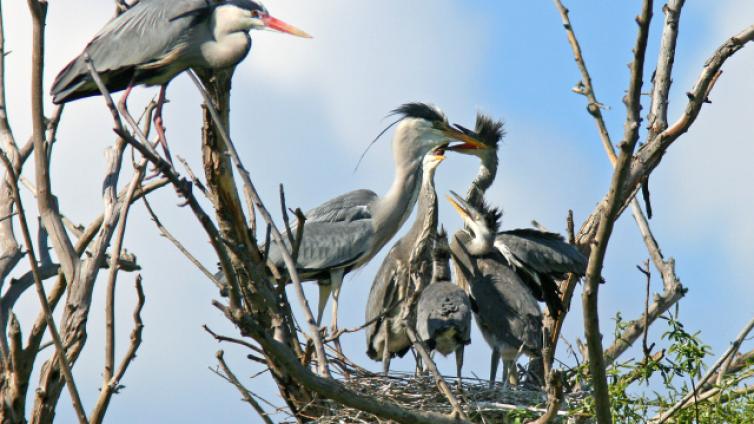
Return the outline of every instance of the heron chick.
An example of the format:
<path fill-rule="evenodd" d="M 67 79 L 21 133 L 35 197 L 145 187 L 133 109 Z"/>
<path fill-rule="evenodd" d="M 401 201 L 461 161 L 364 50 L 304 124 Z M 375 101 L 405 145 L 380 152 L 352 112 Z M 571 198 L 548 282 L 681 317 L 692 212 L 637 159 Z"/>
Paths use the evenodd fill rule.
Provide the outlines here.
<path fill-rule="evenodd" d="M 492 349 L 490 380 L 490 388 L 494 385 L 498 363 L 502 356 L 503 364 L 503 380 L 505 384 L 517 384 L 515 363 L 521 352 L 532 358 L 541 357 L 542 342 L 542 313 L 536 299 L 527 285 L 512 268 L 508 266 L 501 254 L 494 246 L 495 238 L 501 214 L 498 210 L 483 204 L 479 207 L 472 206 L 452 191 L 452 197 L 448 198 L 464 222 L 465 228 L 458 231 L 451 241 L 450 245 L 458 283 L 468 294 L 476 322 L 485 340 Z"/>
<path fill-rule="evenodd" d="M 471 341 L 471 307 L 468 296 L 462 289 L 451 281 L 450 266 L 450 249 L 445 230 L 441 229 L 437 234 L 433 251 L 433 274 L 429 285 L 423 289 L 417 305 L 416 322 L 416 328 L 420 339 L 427 345 L 430 350 L 440 352 L 444 357 L 455 351 L 457 384 L 461 385 L 464 349 Z"/>
<path fill-rule="evenodd" d="M 389 371 L 390 358 L 397 356 L 403 357 L 411 346 L 402 315 L 403 302 L 410 299 L 417 289 L 414 277 L 418 277 L 421 283 L 428 283 L 431 277 L 431 250 L 437 226 L 437 200 L 434 183 L 435 170 L 444 159 L 444 152 L 441 147 L 426 155 L 423 161 L 423 171 L 421 187 L 419 194 L 416 220 L 406 235 L 395 243 L 383 261 L 374 280 L 369 294 L 365 315 L 366 322 L 372 322 L 366 329 L 367 355 L 372 359 L 377 361 L 382 360 L 384 374 Z"/>
<path fill-rule="evenodd" d="M 537 300 L 545 302 L 552 316 L 557 318 L 563 309 L 560 293 L 556 281 L 564 279 L 567 272 L 582 276 L 586 273 L 587 258 L 575 247 L 569 244 L 558 234 L 531 228 L 498 231 L 495 237 L 494 246 L 502 253 L 505 263 L 515 271 L 531 290 Z M 478 173 L 468 191 L 466 201 L 472 206 L 479 208 L 485 204 L 484 195 L 494 181 L 498 170 L 498 145 L 505 133 L 502 121 L 493 119 L 482 113 L 478 113 L 474 132 L 457 125 L 459 130 L 471 135 L 485 144 L 488 148 L 480 149 L 474 146 L 461 144 L 448 149 L 459 153 L 477 156 L 481 162 Z"/>

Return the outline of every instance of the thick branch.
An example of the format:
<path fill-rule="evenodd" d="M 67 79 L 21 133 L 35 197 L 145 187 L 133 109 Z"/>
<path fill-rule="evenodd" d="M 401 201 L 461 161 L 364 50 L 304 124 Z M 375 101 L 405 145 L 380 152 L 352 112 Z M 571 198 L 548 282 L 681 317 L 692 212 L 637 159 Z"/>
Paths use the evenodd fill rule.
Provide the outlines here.
<path fill-rule="evenodd" d="M 70 367 L 67 361 L 66 351 L 59 333 L 55 324 L 51 309 L 40 277 L 35 253 L 25 213 L 21 199 L 17 183 L 17 179 L 14 175 L 11 179 L 13 182 L 12 186 L 15 204 L 18 211 L 19 221 L 30 265 L 34 278 L 35 285 L 50 334 L 56 348 L 56 354 L 59 359 L 59 364 L 66 382 L 72 400 L 73 406 L 81 423 L 87 423 L 87 419 L 76 387 Z M 4 164 L 8 173 L 13 173 L 12 163 L 5 153 L 0 150 L 0 158 Z"/>

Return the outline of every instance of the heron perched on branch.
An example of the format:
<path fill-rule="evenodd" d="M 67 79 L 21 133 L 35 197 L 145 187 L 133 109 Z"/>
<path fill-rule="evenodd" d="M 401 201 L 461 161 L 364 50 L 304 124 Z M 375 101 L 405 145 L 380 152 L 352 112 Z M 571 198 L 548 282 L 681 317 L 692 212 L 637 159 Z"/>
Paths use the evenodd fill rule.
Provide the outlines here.
<path fill-rule="evenodd" d="M 556 280 L 564 279 L 567 273 L 573 273 L 579 276 L 585 275 L 587 259 L 577 248 L 565 241 L 561 235 L 532 228 L 524 228 L 497 232 L 493 246 L 500 251 L 506 262 L 528 286 L 538 301 L 545 301 L 552 316 L 557 317 L 562 311 L 562 304 Z M 495 180 L 498 167 L 498 144 L 504 134 L 503 123 L 480 113 L 477 117 L 475 131 L 456 126 L 461 130 L 469 134 L 477 134 L 477 138 L 485 143 L 489 148 L 483 149 L 462 145 L 451 147 L 450 150 L 479 157 L 481 162 L 479 172 L 470 187 L 466 199 L 470 205 L 478 208 L 483 205 L 485 193 Z"/>
<path fill-rule="evenodd" d="M 423 162 L 422 184 L 419 194 L 416 220 L 405 236 L 394 244 L 383 261 L 373 282 L 368 298 L 365 316 L 366 322 L 372 322 L 366 329 L 367 355 L 374 360 L 383 362 L 383 371 L 387 374 L 391 358 L 396 355 L 403 357 L 412 345 L 405 328 L 402 312 L 403 301 L 409 300 L 419 287 L 415 287 L 415 276 L 422 282 L 428 283 L 431 277 L 431 251 L 435 236 L 438 218 L 437 201 L 434 183 L 435 170 L 445 157 L 441 148 L 433 151 L 426 155 Z"/>
<path fill-rule="evenodd" d="M 302 280 L 317 280 L 320 288 L 317 319 L 319 323 L 329 297 L 333 297 L 332 320 L 333 331 L 337 329 L 337 314 L 339 293 L 344 275 L 354 269 L 363 266 L 392 238 L 409 216 L 417 200 L 422 179 L 422 163 L 426 154 L 439 147 L 444 147 L 454 140 L 473 146 L 484 147 L 474 136 L 451 127 L 444 113 L 436 107 L 422 103 L 408 103 L 397 108 L 391 114 L 399 116 L 392 144 L 395 167 L 394 181 L 388 191 L 382 198 L 370 190 L 357 190 L 338 196 L 307 212 L 297 260 L 297 269 Z M 283 266 L 280 245 L 272 244 L 268 258 L 274 263 Z"/>
<path fill-rule="evenodd" d="M 161 86 L 154 118 L 160 141 L 168 156 L 161 111 L 165 100 L 165 87 L 176 75 L 190 68 L 219 69 L 235 66 L 247 55 L 251 46 L 250 29 L 267 29 L 304 37 L 311 37 L 306 33 L 271 16 L 265 7 L 257 0 L 141 0 L 108 22 L 87 45 L 82 53 L 68 64 L 56 77 L 51 90 L 54 103 L 59 104 L 99 94 L 99 90 L 90 74 L 86 61 L 87 55 L 110 92 L 127 90 L 120 102 L 123 111 L 132 86 L 140 84 Z"/>
<path fill-rule="evenodd" d="M 465 223 L 465 228 L 458 231 L 451 240 L 450 247 L 453 257 L 457 280 L 469 296 L 472 310 L 481 333 L 492 350 L 491 360 L 490 387 L 494 385 L 498 364 L 502 355 L 503 363 L 503 382 L 516 384 L 515 361 L 522 352 L 530 357 L 541 357 L 542 341 L 542 314 L 537 300 L 520 276 L 508 265 L 502 255 L 494 246 L 496 234 L 501 214 L 497 209 L 489 207 L 483 203 L 478 207 L 472 206 L 455 193 L 451 192 L 453 196 L 448 198 Z"/>
<path fill-rule="evenodd" d="M 471 322 L 471 306 L 467 295 L 464 290 L 451 281 L 450 266 L 450 251 L 446 232 L 442 229 L 437 234 L 433 251 L 433 269 L 432 278 L 429 285 L 423 289 L 417 305 L 416 320 L 416 328 L 420 339 L 432 350 L 440 352 L 444 357 L 455 351 L 457 383 L 460 387 L 465 345 L 470 344 Z"/>

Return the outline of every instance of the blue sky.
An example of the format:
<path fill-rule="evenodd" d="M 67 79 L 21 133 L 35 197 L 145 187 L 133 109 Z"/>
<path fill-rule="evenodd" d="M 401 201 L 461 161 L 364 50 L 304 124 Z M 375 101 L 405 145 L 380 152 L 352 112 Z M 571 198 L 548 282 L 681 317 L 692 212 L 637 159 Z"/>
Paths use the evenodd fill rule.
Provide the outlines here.
<path fill-rule="evenodd" d="M 555 8 L 548 2 L 507 2 L 434 0 L 378 2 L 271 0 L 266 3 L 272 14 L 304 29 L 316 37 L 308 41 L 269 33 L 254 34 L 252 53 L 237 69 L 232 102 L 231 133 L 256 184 L 274 212 L 279 182 L 285 184 L 289 205 L 308 209 L 337 194 L 360 187 L 385 192 L 392 178 L 389 135 L 373 147 L 356 173 L 352 170 L 366 144 L 386 125 L 385 114 L 405 101 L 432 101 L 445 110 L 452 121 L 472 125 L 477 109 L 506 120 L 508 135 L 502 147 L 500 174 L 487 199 L 503 207 L 505 228 L 526 227 L 533 218 L 552 230 L 564 231 L 566 211 L 573 208 L 578 225 L 606 192 L 611 170 L 582 97 L 569 91 L 580 79 Z M 750 212 L 754 199 L 750 190 L 753 124 L 748 98 L 754 86 L 748 72 L 754 64 L 754 49 L 750 45 L 730 61 L 697 125 L 674 145 L 651 180 L 655 216 L 651 224 L 666 255 L 677 258 L 677 272 L 689 292 L 681 306 L 681 319 L 720 354 L 754 310 L 754 290 L 748 276 L 754 230 Z M 125 244 L 141 260 L 146 294 L 144 342 L 123 383 L 127 387 L 113 399 L 108 416 L 109 422 L 160 421 L 256 420 L 254 413 L 241 403 L 235 389 L 210 372 L 218 345 L 200 329 L 206 323 L 219 333 L 236 334 L 209 302 L 218 296 L 209 283 L 159 235 L 140 204 L 133 211 Z M 621 137 L 625 112 L 621 101 L 627 81 L 639 1 L 598 2 L 581 0 L 567 3 L 614 141 Z M 62 209 L 75 221 L 88 223 L 101 208 L 100 191 L 104 149 L 112 143 L 111 121 L 101 99 L 93 98 L 68 105 L 60 129 L 53 174 Z M 754 21 L 754 5 L 731 0 L 716 2 L 689 2 L 682 18 L 669 118 L 675 119 L 706 57 L 726 38 Z M 648 256 L 629 213 L 618 222 L 607 256 L 600 302 L 603 335 L 609 343 L 615 311 L 634 318 L 642 309 L 643 278 L 634 268 Z M 112 14 L 112 2 L 51 2 L 48 16 L 47 84 Z M 5 4 L 8 81 L 10 115 L 18 140 L 29 135 L 28 105 L 29 17 L 22 1 Z M 172 151 L 200 170 L 200 97 L 184 75 L 170 85 L 165 115 Z M 75 369 L 84 404 L 92 406 L 101 382 L 104 294 L 100 283 L 95 292 L 94 310 L 89 320 L 89 343 Z M 207 266 L 216 261 L 189 211 L 179 208 L 172 189 L 153 196 L 154 205 L 166 224 Z M 345 280 L 340 321 L 343 326 L 361 325 L 369 287 L 383 254 Z M 466 189 L 479 164 L 473 158 L 452 156 L 437 171 L 438 192 Z M 280 405 L 267 375 L 246 379 L 261 370 L 231 346 L 222 346 L 233 369 L 250 387 Z M 118 287 L 119 353 L 125 350 L 134 295 L 130 276 L 122 275 Z M 489 349 L 477 332 L 467 353 L 465 375 L 488 376 Z M 366 358 L 363 333 L 343 337 L 345 352 L 367 367 L 380 368 Z M 564 333 L 571 342 L 582 335 L 580 302 L 577 296 Z M 650 65 L 655 61 L 662 13 L 657 5 L 648 55 Z M 460 220 L 442 203 L 441 221 L 452 232 L 460 226 Z M 139 88 L 129 101 L 135 111 L 156 92 Z M 18 306 L 22 319 L 36 310 L 36 299 L 29 293 Z M 63 422 L 74 420 L 66 394 L 58 411 Z M 442 372 L 453 373 L 452 359 L 438 361 Z M 393 361 L 396 369 L 412 369 L 411 360 Z M 652 288 L 659 290 L 662 284 L 655 277 Z M 315 297 L 316 289 L 310 285 L 306 292 Z"/>

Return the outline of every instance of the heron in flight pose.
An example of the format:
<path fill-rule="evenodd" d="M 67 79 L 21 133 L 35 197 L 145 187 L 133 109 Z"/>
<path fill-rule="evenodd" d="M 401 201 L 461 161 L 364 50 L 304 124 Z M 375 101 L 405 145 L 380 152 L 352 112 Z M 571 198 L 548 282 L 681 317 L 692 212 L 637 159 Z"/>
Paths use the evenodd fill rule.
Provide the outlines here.
<path fill-rule="evenodd" d="M 444 113 L 436 107 L 423 103 L 407 103 L 394 110 L 391 114 L 399 116 L 392 143 L 395 168 L 394 180 L 388 192 L 382 198 L 370 190 L 357 190 L 338 196 L 307 212 L 297 260 L 297 270 L 302 280 L 316 280 L 319 284 L 318 324 L 320 323 L 327 301 L 332 293 L 333 300 L 332 317 L 333 332 L 337 331 L 337 314 L 339 293 L 344 275 L 352 270 L 364 265 L 393 237 L 409 216 L 417 200 L 422 180 L 422 163 L 426 154 L 440 147 L 445 148 L 453 140 L 472 146 L 484 147 L 475 137 L 450 126 Z M 283 266 L 280 246 L 276 243 L 271 246 L 269 258 L 275 265 Z"/>
<path fill-rule="evenodd" d="M 471 307 L 469 299 L 464 290 L 451 281 L 450 266 L 450 249 L 445 231 L 442 228 L 436 237 L 433 253 L 433 269 L 432 278 L 429 285 L 423 289 L 417 305 L 416 322 L 416 327 L 419 338 L 427 345 L 430 350 L 437 351 L 446 356 L 455 351 L 457 383 L 460 388 L 465 344 L 470 344 L 471 320 Z"/>
<path fill-rule="evenodd" d="M 434 183 L 435 170 L 445 157 L 442 149 L 436 149 L 425 156 L 423 163 L 423 174 L 415 221 L 408 233 L 394 244 L 383 261 L 374 280 L 369 294 L 365 316 L 365 322 L 372 322 L 366 329 L 367 355 L 375 361 L 382 360 L 384 374 L 388 373 L 391 358 L 396 355 L 403 357 L 411 346 L 402 317 L 402 306 L 404 301 L 410 299 L 419 287 L 415 287 L 416 282 L 413 277 L 418 277 L 421 283 L 428 283 L 432 275 L 431 251 L 435 236 L 437 224 L 437 200 Z"/>
<path fill-rule="evenodd" d="M 504 384 L 517 384 L 515 362 L 521 352 L 533 359 L 541 356 L 542 342 L 542 314 L 537 300 L 520 276 L 510 267 L 494 245 L 501 212 L 482 203 L 478 208 L 473 206 L 451 191 L 453 197 L 448 198 L 463 220 L 466 227 L 456 232 L 450 244 L 457 280 L 468 295 L 475 320 L 485 340 L 492 349 L 490 379 L 490 388 L 494 385 L 498 364 L 502 355 Z"/>
<path fill-rule="evenodd" d="M 532 228 L 524 228 L 497 232 L 493 245 L 502 255 L 505 261 L 528 286 L 538 301 L 545 301 L 552 316 L 557 317 L 562 311 L 562 304 L 558 287 L 555 281 L 564 279 L 566 274 L 573 273 L 579 276 L 585 275 L 587 259 L 577 248 L 566 242 L 561 235 Z M 456 126 L 461 130 L 469 134 L 474 133 L 489 148 L 481 149 L 471 146 L 460 145 L 448 149 L 461 153 L 478 156 L 481 162 L 479 171 L 468 191 L 466 199 L 470 205 L 479 208 L 484 204 L 484 195 L 495 179 L 498 167 L 498 144 L 504 134 L 503 123 L 481 113 L 477 115 L 475 131 Z"/>
<path fill-rule="evenodd" d="M 250 29 L 268 29 L 308 38 L 308 34 L 271 16 L 265 7 L 257 0 L 227 0 L 216 2 L 205 0 L 141 0 L 106 24 L 87 45 L 81 55 L 72 60 L 57 76 L 50 91 L 56 105 L 99 94 L 98 88 L 90 74 L 85 59 L 86 53 L 110 92 L 126 90 L 120 102 L 122 110 L 126 110 L 126 101 L 133 85 L 161 86 L 154 118 L 160 142 L 169 159 L 162 121 L 162 107 L 164 103 L 166 86 L 176 75 L 190 68 L 219 69 L 235 66 L 247 55 L 251 46 Z"/>

